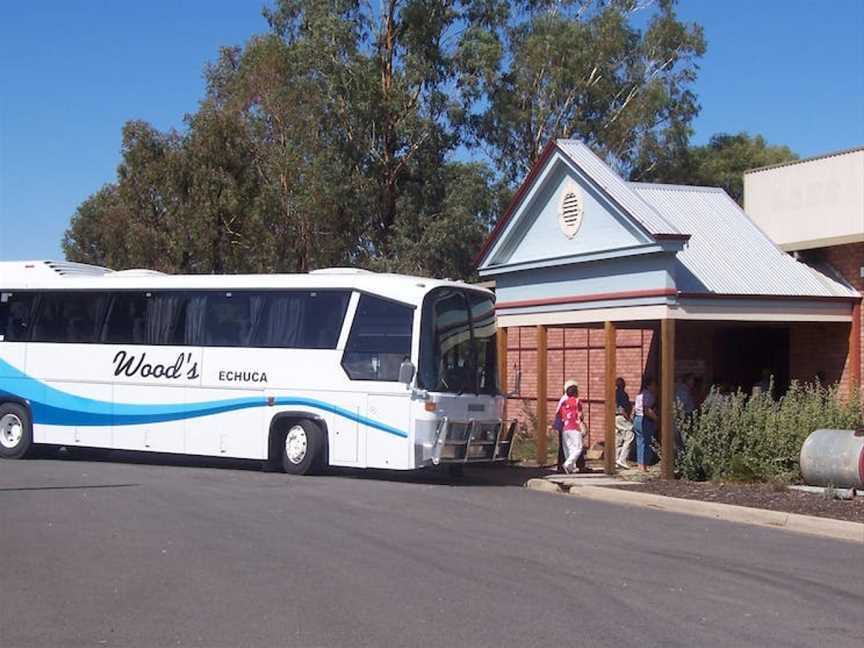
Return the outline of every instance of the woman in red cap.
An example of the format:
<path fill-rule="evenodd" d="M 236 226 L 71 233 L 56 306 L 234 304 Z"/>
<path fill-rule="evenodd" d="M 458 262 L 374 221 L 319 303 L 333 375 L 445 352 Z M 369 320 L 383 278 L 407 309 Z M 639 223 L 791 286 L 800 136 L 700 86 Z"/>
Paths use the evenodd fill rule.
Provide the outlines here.
<path fill-rule="evenodd" d="M 571 379 L 565 382 L 565 393 L 559 402 L 557 414 L 562 423 L 563 429 L 561 435 L 565 458 L 563 464 L 563 468 L 566 473 L 571 473 L 577 471 L 577 465 L 584 449 L 583 438 L 583 409 L 581 401 L 578 396 L 578 384 L 576 380 Z"/>

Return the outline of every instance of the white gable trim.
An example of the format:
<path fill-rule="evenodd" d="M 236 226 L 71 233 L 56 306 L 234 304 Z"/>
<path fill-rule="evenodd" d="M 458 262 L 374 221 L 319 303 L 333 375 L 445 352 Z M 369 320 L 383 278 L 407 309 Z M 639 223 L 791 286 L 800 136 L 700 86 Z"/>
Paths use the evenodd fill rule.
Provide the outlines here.
<path fill-rule="evenodd" d="M 574 175 L 596 193 L 598 199 L 622 225 L 646 246 L 655 246 L 657 242 L 638 220 L 624 210 L 604 188 L 582 169 L 566 154 L 556 147 L 555 151 L 549 158 L 507 224 L 485 256 L 479 270 L 481 275 L 491 273 L 497 270 L 509 267 L 506 261 L 499 260 L 505 255 L 508 259 L 518 246 L 517 235 L 523 225 L 523 219 L 526 213 L 535 206 L 542 191 L 546 189 L 551 176 L 556 170 L 559 163 L 568 172 Z M 594 260 L 588 257 L 604 258 L 616 255 L 617 250 L 611 250 L 607 253 L 591 253 L 584 255 L 574 255 L 574 261 Z M 563 182 L 574 182 L 571 178 Z M 538 262 L 545 263 L 546 259 Z M 587 257 L 575 259 L 579 256 Z"/>

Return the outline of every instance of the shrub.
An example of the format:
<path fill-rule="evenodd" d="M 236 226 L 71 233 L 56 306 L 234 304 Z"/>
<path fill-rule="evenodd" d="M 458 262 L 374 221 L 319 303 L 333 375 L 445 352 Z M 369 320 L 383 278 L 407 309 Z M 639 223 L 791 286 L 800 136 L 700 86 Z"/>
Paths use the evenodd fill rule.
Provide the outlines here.
<path fill-rule="evenodd" d="M 713 392 L 699 410 L 689 417 L 676 413 L 676 423 L 685 435 L 685 446 L 677 458 L 677 467 L 683 477 L 693 480 L 736 479 L 767 481 L 790 481 L 800 479 L 799 454 L 803 442 L 812 431 L 821 428 L 853 428 L 862 424 L 862 407 L 858 399 L 839 399 L 837 386 L 826 387 L 819 384 L 793 382 L 785 395 L 775 402 L 768 394 L 747 395 L 741 392 L 723 396 Z"/>
<path fill-rule="evenodd" d="M 517 427 L 511 458 L 518 461 L 533 461 L 536 457 L 536 436 L 537 425 L 536 406 L 530 401 L 522 398 L 520 423 Z M 558 435 L 547 425 L 546 435 L 547 439 L 547 455 L 545 464 L 552 464 L 557 461 L 558 447 Z"/>

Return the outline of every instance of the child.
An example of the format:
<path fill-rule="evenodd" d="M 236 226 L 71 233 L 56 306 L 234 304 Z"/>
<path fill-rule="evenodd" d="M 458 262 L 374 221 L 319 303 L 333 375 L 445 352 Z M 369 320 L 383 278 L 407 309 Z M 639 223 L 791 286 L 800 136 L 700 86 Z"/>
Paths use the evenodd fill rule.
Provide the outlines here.
<path fill-rule="evenodd" d="M 581 457 L 583 450 L 582 428 L 583 418 L 582 404 L 578 396 L 578 385 L 576 381 L 571 379 L 565 383 L 565 394 L 560 400 L 557 414 L 561 419 L 563 426 L 562 438 L 564 449 L 565 460 L 563 466 L 565 473 L 573 473 L 576 469 L 577 463 Z"/>

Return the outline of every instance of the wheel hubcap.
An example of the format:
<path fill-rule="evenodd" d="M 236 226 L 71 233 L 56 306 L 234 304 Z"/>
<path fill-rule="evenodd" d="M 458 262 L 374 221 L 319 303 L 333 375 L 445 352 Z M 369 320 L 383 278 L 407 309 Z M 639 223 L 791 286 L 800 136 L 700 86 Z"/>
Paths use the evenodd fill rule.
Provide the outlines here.
<path fill-rule="evenodd" d="M 290 462 L 294 464 L 298 464 L 302 462 L 306 455 L 307 449 L 307 436 L 305 431 L 302 426 L 296 425 L 289 430 L 285 440 L 285 453 Z"/>
<path fill-rule="evenodd" d="M 0 418 L 0 445 L 8 449 L 13 449 L 17 447 L 23 436 L 23 424 L 21 420 L 17 415 L 9 413 Z"/>

